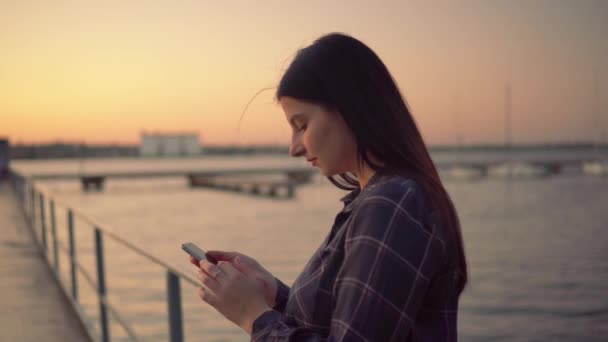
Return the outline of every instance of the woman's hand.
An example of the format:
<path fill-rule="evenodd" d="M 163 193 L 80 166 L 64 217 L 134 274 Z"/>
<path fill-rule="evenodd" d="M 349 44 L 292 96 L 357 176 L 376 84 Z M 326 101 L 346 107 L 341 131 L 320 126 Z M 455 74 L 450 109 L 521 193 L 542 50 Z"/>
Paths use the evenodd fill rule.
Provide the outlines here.
<path fill-rule="evenodd" d="M 219 261 L 217 266 L 205 260 L 199 262 L 199 270 L 198 277 L 204 287 L 200 288 L 198 292 L 200 298 L 212 306 L 228 319 L 240 327 L 249 334 L 251 334 L 253 322 L 264 312 L 272 309 L 267 305 L 264 294 L 261 290 L 258 283 L 235 267 L 232 263 L 225 261 Z"/>
<path fill-rule="evenodd" d="M 256 281 L 257 284 L 264 293 L 267 305 L 274 308 L 277 291 L 277 283 L 275 277 L 254 259 L 248 256 L 238 252 L 212 251 L 207 251 L 206 254 L 219 261 L 227 261 L 232 263 L 237 268 L 246 275 Z M 198 267 L 198 263 L 195 259 L 191 257 L 191 262 Z"/>

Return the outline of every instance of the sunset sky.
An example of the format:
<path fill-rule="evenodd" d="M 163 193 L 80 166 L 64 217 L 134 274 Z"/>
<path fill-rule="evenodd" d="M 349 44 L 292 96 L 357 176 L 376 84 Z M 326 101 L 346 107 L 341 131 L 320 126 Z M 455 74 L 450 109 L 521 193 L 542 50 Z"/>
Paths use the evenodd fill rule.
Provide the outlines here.
<path fill-rule="evenodd" d="M 428 144 L 438 144 L 465 143 L 501 143 L 504 139 L 504 90 L 507 80 L 512 84 L 513 140 L 517 143 L 585 141 L 596 139 L 608 125 L 608 1 L 272 1 L 34 1 L 0 0 L 0 136 L 7 136 L 12 143 L 67 142 L 106 143 L 138 143 L 141 130 L 167 132 L 198 131 L 204 144 L 288 143 L 290 132 L 280 107 L 274 102 L 272 89 L 256 97 L 237 131 L 240 114 L 251 97 L 262 88 L 275 86 L 297 49 L 306 46 L 322 34 L 335 31 L 348 33 L 370 45 L 388 66 L 409 104 Z M 597 80 L 599 96 L 594 96 L 594 76 Z"/>

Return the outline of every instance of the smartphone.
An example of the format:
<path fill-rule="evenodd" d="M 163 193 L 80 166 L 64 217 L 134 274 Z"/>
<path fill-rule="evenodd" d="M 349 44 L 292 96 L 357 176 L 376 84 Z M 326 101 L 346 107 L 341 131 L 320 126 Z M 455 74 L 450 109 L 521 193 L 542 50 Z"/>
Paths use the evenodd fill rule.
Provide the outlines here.
<path fill-rule="evenodd" d="M 193 257 L 198 261 L 200 262 L 200 261 L 205 259 L 214 264 L 217 264 L 217 260 L 211 257 L 207 256 L 205 252 L 200 248 L 193 243 L 192 242 L 182 243 L 182 249 L 192 256 Z"/>

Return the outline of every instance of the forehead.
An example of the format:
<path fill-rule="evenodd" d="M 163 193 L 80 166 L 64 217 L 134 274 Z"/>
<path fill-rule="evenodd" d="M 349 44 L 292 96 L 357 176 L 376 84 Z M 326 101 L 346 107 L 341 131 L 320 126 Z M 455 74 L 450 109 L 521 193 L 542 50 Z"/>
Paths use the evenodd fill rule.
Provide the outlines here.
<path fill-rule="evenodd" d="M 298 114 L 310 114 L 319 110 L 320 106 L 313 103 L 300 100 L 290 97 L 282 97 L 279 101 L 280 104 L 287 117 L 290 118 Z"/>

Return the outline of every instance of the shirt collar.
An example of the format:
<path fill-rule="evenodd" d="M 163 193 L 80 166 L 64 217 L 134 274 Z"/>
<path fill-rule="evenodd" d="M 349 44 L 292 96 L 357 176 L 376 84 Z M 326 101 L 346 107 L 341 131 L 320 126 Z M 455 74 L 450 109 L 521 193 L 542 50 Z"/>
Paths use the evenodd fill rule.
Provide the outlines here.
<path fill-rule="evenodd" d="M 345 204 L 346 205 L 347 205 L 354 200 L 354 199 L 360 192 L 361 191 L 360 188 L 356 188 L 358 189 L 353 190 L 346 195 L 339 199 Z"/>

